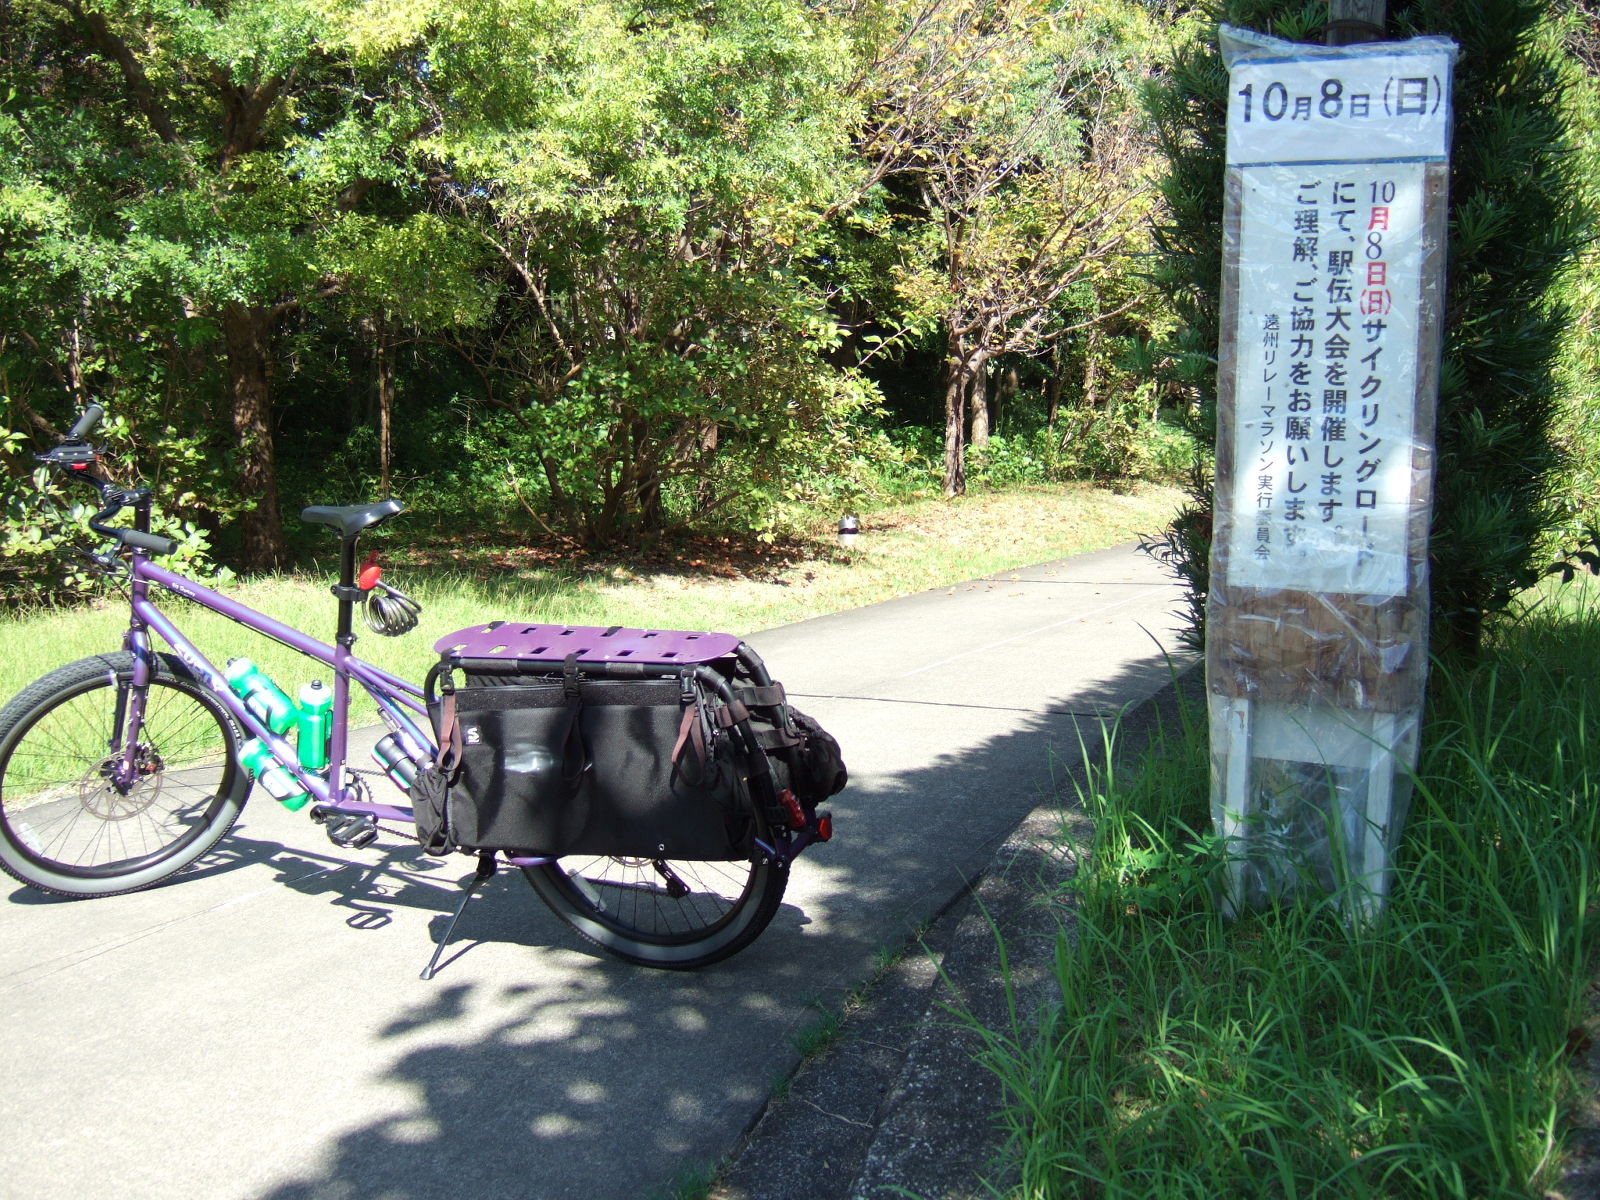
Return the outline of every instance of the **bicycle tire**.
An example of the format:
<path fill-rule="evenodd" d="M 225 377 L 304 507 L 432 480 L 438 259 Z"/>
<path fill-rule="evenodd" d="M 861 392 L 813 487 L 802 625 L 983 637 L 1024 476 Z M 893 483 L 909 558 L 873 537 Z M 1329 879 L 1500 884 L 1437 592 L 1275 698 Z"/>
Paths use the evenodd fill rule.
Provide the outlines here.
<path fill-rule="evenodd" d="M 34 682 L 0 711 L 0 870 L 41 891 L 71 898 L 111 896 L 148 888 L 181 871 L 209 851 L 234 824 L 250 791 L 251 778 L 238 762 L 239 730 L 228 711 L 181 661 L 169 655 L 155 655 L 142 724 L 137 736 L 139 777 L 129 786 L 118 787 L 109 776 L 121 732 L 113 733 L 127 696 L 135 659 L 121 651 L 73 662 Z"/>
<path fill-rule="evenodd" d="M 674 970 L 695 969 L 730 957 L 756 940 L 778 910 L 788 879 L 788 864 L 764 859 L 714 862 L 573 856 L 543 865 L 522 868 L 539 899 L 579 934 L 611 955 L 637 965 Z M 757 813 L 757 837 L 767 841 L 767 823 Z M 675 896 L 672 880 L 689 889 Z"/>

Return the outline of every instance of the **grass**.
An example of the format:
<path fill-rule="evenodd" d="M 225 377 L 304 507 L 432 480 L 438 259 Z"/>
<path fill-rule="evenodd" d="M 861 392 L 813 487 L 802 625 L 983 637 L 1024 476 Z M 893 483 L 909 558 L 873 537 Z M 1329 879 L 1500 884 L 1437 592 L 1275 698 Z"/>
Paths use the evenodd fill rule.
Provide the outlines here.
<path fill-rule="evenodd" d="M 1330 903 L 1287 905 L 1224 922 L 1211 900 L 1221 860 L 1209 835 L 1205 716 L 1190 711 L 1128 775 L 1104 765 L 1083 798 L 1097 827 L 1074 888 L 1079 921 L 1057 947 L 1062 1003 L 1041 1020 L 987 1033 L 987 1061 L 1005 1083 L 1021 1197 L 1539 1197 L 1559 1176 L 1564 1126 L 1576 1098 L 1573 1049 L 1582 1045 L 1596 945 L 1595 892 L 1600 876 L 1600 585 L 1542 591 L 1519 619 L 1502 626 L 1480 665 L 1436 670 L 1427 735 L 1389 912 L 1365 926 L 1344 920 Z"/>
<path fill-rule="evenodd" d="M 693 1165 L 680 1168 L 666 1185 L 665 1190 L 657 1190 L 651 1194 L 651 1200 L 706 1200 L 715 1178 L 714 1167 Z"/>
<path fill-rule="evenodd" d="M 1164 524 L 1181 499 L 1177 490 L 1146 485 L 1121 493 L 1079 484 L 971 496 L 958 501 L 922 501 L 864 516 L 865 534 L 848 554 L 834 546 L 830 524 L 819 525 L 813 536 L 772 547 L 701 541 L 618 558 L 536 546 L 504 547 L 468 532 L 448 543 L 407 544 L 403 519 L 369 541 L 383 549 L 387 580 L 417 599 L 425 609 L 419 630 L 397 640 L 363 635 L 358 654 L 406 678 L 419 679 L 434 660 L 433 641 L 453 630 L 494 619 L 714 630 L 743 634 L 1028 564 L 1126 542 Z M 108 601 L 75 611 L 46 608 L 0 621 L 0 696 L 10 696 L 57 664 L 119 647 L 126 620 L 126 604 Z M 256 579 L 224 589 L 232 597 L 329 641 L 333 638 L 334 604 L 327 592 L 337 565 L 331 557 L 310 571 Z M 165 596 L 180 627 L 219 665 L 236 654 L 252 657 L 292 696 L 302 681 L 327 672 L 213 614 Z"/>

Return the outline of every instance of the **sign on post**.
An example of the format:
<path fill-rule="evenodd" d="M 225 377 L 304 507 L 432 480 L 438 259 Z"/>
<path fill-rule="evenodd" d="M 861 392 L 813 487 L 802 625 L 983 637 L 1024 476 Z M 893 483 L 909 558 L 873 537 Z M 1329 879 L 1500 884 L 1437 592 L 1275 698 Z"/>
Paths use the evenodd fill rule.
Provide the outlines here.
<path fill-rule="evenodd" d="M 1389 859 L 1409 798 L 1427 668 L 1427 542 L 1434 468 L 1433 431 L 1442 313 L 1453 44 L 1442 37 L 1335 47 L 1303 46 L 1224 26 L 1223 51 L 1230 70 L 1215 517 L 1207 616 L 1207 675 L 1212 741 L 1212 813 L 1230 851 L 1230 910 L 1313 887 L 1337 894 L 1348 911 L 1371 912 L 1387 895 Z"/>

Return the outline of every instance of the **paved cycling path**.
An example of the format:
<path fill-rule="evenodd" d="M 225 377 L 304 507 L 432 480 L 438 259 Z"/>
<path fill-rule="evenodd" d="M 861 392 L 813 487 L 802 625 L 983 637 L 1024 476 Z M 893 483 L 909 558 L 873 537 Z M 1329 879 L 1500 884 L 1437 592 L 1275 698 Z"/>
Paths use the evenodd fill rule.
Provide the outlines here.
<path fill-rule="evenodd" d="M 797 701 L 840 737 L 852 783 L 832 804 L 839 836 L 801 859 L 775 922 L 754 945 L 730 961 L 689 976 L 634 968 L 594 954 L 541 906 L 520 876 L 503 872 L 468 909 L 443 969 L 431 983 L 417 977 L 472 862 L 429 860 L 393 837 L 362 853 L 337 850 L 314 825 L 257 795 L 235 832 L 196 870 L 161 889 L 107 900 L 61 903 L 0 882 L 0 1018 L 6 1062 L 0 1096 L 0 1193 L 21 1200 L 61 1197 L 430 1200 L 438 1196 L 628 1200 L 664 1193 L 677 1172 L 703 1168 L 727 1154 L 798 1059 L 790 1040 L 876 967 L 877 956 L 944 908 L 1078 755 L 1079 736 L 1099 740 L 1099 718 L 1152 694 L 1168 680 L 1178 590 L 1147 557 L 1126 546 L 769 631 L 750 638 Z"/>

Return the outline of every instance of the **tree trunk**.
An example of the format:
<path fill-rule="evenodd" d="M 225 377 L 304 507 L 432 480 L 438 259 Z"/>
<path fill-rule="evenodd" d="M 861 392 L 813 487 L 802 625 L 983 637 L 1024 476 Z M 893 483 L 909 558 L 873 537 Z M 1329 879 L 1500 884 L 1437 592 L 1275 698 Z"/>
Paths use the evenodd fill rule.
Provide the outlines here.
<path fill-rule="evenodd" d="M 394 339 L 392 327 L 388 321 L 380 318 L 377 322 L 377 341 L 376 345 L 380 482 L 380 496 L 390 496 L 392 464 L 392 431 L 395 388 Z"/>
<path fill-rule="evenodd" d="M 1337 46 L 1377 41 L 1383 38 L 1386 18 L 1386 0 L 1329 0 L 1329 23 L 1325 38 L 1326 44 Z"/>
<path fill-rule="evenodd" d="M 945 444 L 943 489 L 947 497 L 957 496 L 965 493 L 965 401 L 966 389 L 962 371 L 959 366 L 953 364 L 947 374 L 945 394 Z"/>
<path fill-rule="evenodd" d="M 1083 407 L 1092 411 L 1101 405 L 1101 386 L 1103 367 L 1101 356 L 1104 339 L 1098 324 L 1090 327 L 1087 334 L 1084 357 L 1083 390 Z"/>
<path fill-rule="evenodd" d="M 697 507 L 702 510 L 710 507 L 715 498 L 710 466 L 714 460 L 718 449 L 720 433 L 717 421 L 703 420 L 698 423 L 697 445 L 698 449 L 698 476 L 696 485 Z"/>
<path fill-rule="evenodd" d="M 948 497 L 963 495 L 966 489 L 965 467 L 966 407 L 971 366 L 952 337 L 949 355 L 946 360 L 945 396 L 944 400 L 945 426 L 944 494 Z"/>
<path fill-rule="evenodd" d="M 666 528 L 666 512 L 662 493 L 661 460 L 664 452 L 658 449 L 650 449 L 646 458 L 647 449 L 654 445 L 647 422 L 638 419 L 632 426 L 632 460 L 629 465 L 630 489 L 634 496 L 637 528 L 641 533 L 651 536 L 659 535 Z"/>
<path fill-rule="evenodd" d="M 988 391 L 988 371 L 980 368 L 972 376 L 969 398 L 970 414 L 970 433 L 969 442 L 971 446 L 980 447 L 987 445 L 990 436 L 991 420 Z"/>
<path fill-rule="evenodd" d="M 1046 383 L 1047 427 L 1053 430 L 1057 425 L 1064 386 L 1064 377 L 1066 353 L 1062 340 L 1057 340 L 1052 350 L 1051 361 L 1051 373 Z"/>
<path fill-rule="evenodd" d="M 1003 421 L 1020 388 L 1020 375 L 1014 366 L 1008 368 L 998 376 L 998 387 L 990 402 L 991 432 L 1000 432 L 1003 426 Z"/>
<path fill-rule="evenodd" d="M 272 570 L 287 559 L 280 514 L 268 373 L 271 313 L 268 308 L 229 301 L 221 313 L 227 356 L 231 418 L 239 449 L 238 465 L 242 497 L 253 504 L 240 518 L 244 542 L 243 565 L 247 570 Z"/>
<path fill-rule="evenodd" d="M 82 411 L 91 400 L 87 393 L 83 369 L 82 339 L 79 322 L 74 318 L 67 341 L 67 375 L 69 387 L 72 394 L 75 411 Z M 87 310 L 90 301 L 86 295 L 83 299 L 83 307 Z"/>

